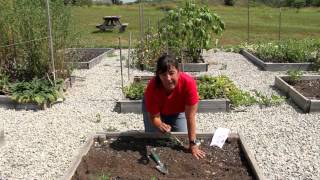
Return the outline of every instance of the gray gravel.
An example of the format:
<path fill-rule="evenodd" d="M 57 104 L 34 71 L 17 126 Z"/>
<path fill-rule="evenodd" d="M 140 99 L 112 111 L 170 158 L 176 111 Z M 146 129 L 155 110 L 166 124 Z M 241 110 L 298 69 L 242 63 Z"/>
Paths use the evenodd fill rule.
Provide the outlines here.
<path fill-rule="evenodd" d="M 119 61 L 116 56 L 105 60 L 97 66 L 89 70 L 75 70 L 77 77 L 76 85 L 66 93 L 66 101 L 45 111 L 17 111 L 0 108 L 0 118 L 4 123 L 6 144 L 0 148 L 0 179 L 57 179 L 61 177 L 86 140 L 92 133 L 110 130 L 124 131 L 135 129 L 143 129 L 142 115 L 132 114 L 119 114 L 113 111 L 116 101 L 122 98 Z M 320 142 L 318 133 L 320 132 L 320 113 L 304 114 L 288 99 L 283 105 L 260 109 L 258 105 L 245 108 L 243 112 L 213 113 L 197 114 L 197 128 L 199 132 L 212 132 L 218 127 L 230 128 L 234 132 L 241 132 L 244 136 L 264 175 L 269 179 L 320 179 Z M 266 94 L 279 94 L 272 87 L 275 75 L 282 74 L 278 72 L 267 72 L 261 71 L 238 54 L 208 51 L 205 55 L 205 59 L 210 63 L 209 70 L 206 74 L 215 75 L 224 74 L 228 76 L 241 88 L 249 91 L 255 89 Z M 141 72 L 134 70 L 133 75 L 153 74 L 149 72 Z M 127 74 L 124 78 L 127 85 Z"/>

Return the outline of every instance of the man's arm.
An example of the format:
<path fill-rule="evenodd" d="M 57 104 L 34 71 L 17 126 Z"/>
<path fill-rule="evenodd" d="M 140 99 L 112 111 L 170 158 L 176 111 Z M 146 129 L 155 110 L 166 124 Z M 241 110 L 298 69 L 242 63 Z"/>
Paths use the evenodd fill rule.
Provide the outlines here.
<path fill-rule="evenodd" d="M 195 118 L 197 110 L 198 104 L 198 103 L 194 105 L 189 106 L 187 105 L 186 104 L 185 111 L 186 118 L 188 131 L 188 136 L 190 141 L 194 141 L 196 138 L 196 122 Z"/>
<path fill-rule="evenodd" d="M 160 115 L 160 113 L 158 113 L 154 115 L 153 115 L 149 113 L 148 112 L 149 119 L 153 125 L 161 131 L 161 132 L 166 133 L 171 131 L 171 126 L 167 124 L 162 122 Z"/>
<path fill-rule="evenodd" d="M 185 111 L 187 124 L 189 141 L 193 141 L 196 140 L 196 122 L 195 118 L 198 106 L 198 102 L 197 104 L 189 106 L 188 105 L 185 107 Z M 189 148 L 193 156 L 194 156 L 198 159 L 206 157 L 205 156 L 205 152 L 201 151 L 197 145 L 189 143 Z"/>

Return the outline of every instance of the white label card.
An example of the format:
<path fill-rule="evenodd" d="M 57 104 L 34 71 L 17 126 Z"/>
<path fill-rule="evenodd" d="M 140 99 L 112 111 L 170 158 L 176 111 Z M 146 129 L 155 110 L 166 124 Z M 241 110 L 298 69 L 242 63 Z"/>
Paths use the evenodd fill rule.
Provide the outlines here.
<path fill-rule="evenodd" d="M 219 126 L 215 132 L 211 142 L 210 145 L 211 146 L 219 146 L 217 147 L 222 148 L 222 146 L 223 146 L 225 142 L 228 137 L 230 130 L 231 129 L 224 128 L 220 128 Z"/>

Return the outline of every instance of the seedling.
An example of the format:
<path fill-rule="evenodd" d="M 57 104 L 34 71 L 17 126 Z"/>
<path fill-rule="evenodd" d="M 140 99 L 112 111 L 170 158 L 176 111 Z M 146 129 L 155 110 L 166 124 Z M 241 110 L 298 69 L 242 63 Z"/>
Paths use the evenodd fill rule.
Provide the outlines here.
<path fill-rule="evenodd" d="M 99 123 L 100 123 L 102 118 L 101 117 L 100 113 L 97 113 L 96 116 L 96 121 L 94 122 Z"/>
<path fill-rule="evenodd" d="M 301 76 L 303 75 L 302 71 L 296 70 L 290 70 L 288 71 L 287 72 L 287 73 L 289 76 L 288 82 L 292 84 L 294 84 L 298 81 L 301 80 Z"/>

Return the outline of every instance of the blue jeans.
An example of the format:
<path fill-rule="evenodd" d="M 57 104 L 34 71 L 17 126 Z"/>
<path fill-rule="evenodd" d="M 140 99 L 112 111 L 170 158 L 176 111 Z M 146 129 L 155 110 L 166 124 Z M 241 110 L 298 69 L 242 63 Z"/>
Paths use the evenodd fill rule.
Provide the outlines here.
<path fill-rule="evenodd" d="M 174 132 L 187 132 L 187 126 L 185 114 L 184 112 L 183 112 L 168 116 L 160 114 L 160 115 L 162 122 L 163 122 L 171 126 L 172 127 L 171 131 Z M 142 105 L 143 119 L 145 128 L 145 132 L 159 132 L 159 129 L 154 126 L 149 119 L 148 114 L 147 110 L 146 112 L 145 100 L 145 96 L 142 101 Z"/>

